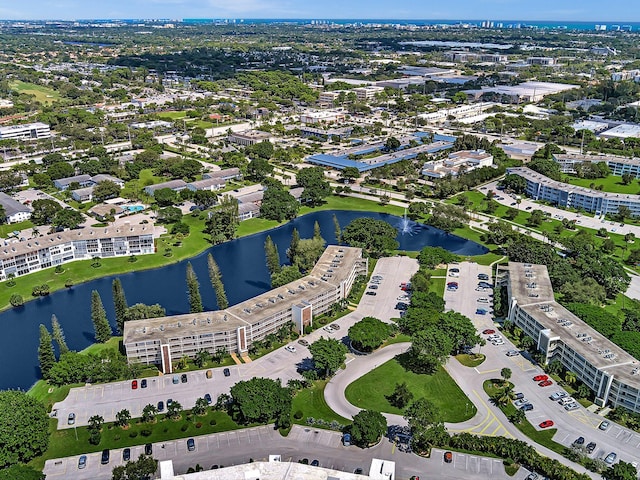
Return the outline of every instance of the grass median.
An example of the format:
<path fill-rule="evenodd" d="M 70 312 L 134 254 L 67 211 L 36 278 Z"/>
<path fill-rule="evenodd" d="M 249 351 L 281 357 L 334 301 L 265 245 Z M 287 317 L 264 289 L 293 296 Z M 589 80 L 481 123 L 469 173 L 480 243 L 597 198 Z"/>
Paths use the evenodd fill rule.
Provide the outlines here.
<path fill-rule="evenodd" d="M 403 410 L 390 404 L 387 398 L 393 393 L 396 384 L 405 382 L 414 399 L 426 398 L 438 408 L 444 422 L 456 423 L 471 419 L 476 413 L 476 409 L 473 404 L 445 370 L 441 366 L 433 375 L 417 374 L 407 370 L 402 366 L 402 362 L 395 358 L 381 365 L 350 384 L 345 391 L 345 395 L 348 401 L 358 407 L 382 412 L 403 415 Z"/>

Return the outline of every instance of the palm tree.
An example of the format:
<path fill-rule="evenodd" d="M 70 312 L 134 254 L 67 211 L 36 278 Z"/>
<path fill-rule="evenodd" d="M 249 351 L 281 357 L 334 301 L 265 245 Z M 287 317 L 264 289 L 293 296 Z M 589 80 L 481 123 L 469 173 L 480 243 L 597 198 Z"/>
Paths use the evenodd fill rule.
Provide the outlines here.
<path fill-rule="evenodd" d="M 202 349 L 197 352 L 195 357 L 194 359 L 194 363 L 200 368 L 206 365 L 207 361 L 211 358 L 209 353 L 206 350 Z"/>
<path fill-rule="evenodd" d="M 507 384 L 505 383 L 511 378 L 512 374 L 512 370 L 509 368 L 506 367 L 501 369 L 501 376 L 503 379 L 503 384 Z"/>
<path fill-rule="evenodd" d="M 570 371 L 567 371 L 564 377 L 565 382 L 570 385 L 574 385 L 577 380 L 577 376 L 574 372 Z"/>

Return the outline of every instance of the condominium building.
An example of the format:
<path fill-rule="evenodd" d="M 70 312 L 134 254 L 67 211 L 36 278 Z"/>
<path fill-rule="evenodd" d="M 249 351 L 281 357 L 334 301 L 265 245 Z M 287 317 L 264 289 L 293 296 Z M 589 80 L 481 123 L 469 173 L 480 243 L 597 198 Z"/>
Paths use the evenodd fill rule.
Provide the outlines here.
<path fill-rule="evenodd" d="M 573 154 L 570 153 L 566 154 L 556 154 L 552 155 L 553 160 L 558 163 L 563 173 L 576 174 L 575 166 L 584 163 L 596 163 L 603 162 L 609 167 L 612 175 L 621 176 L 626 173 L 630 174 L 636 178 L 640 178 L 640 158 L 636 158 L 618 157 L 606 155 L 593 155 Z"/>
<path fill-rule="evenodd" d="M 261 131 L 253 130 L 246 131 L 240 132 L 235 132 L 231 133 L 228 137 L 229 142 L 237 144 L 243 146 L 250 146 L 254 145 L 263 141 L 273 141 L 273 137 L 270 133 Z"/>
<path fill-rule="evenodd" d="M 19 276 L 54 266 L 60 265 L 77 260 L 147 254 L 154 254 L 153 224 L 135 225 L 126 224 L 118 227 L 94 228 L 89 228 L 65 231 L 20 241 L 5 241 L 0 248 L 0 280 L 6 279 L 9 274 Z"/>
<path fill-rule="evenodd" d="M 509 307 L 508 319 L 528 336 L 535 340 L 537 349 L 543 354 L 545 363 L 557 360 L 568 370 L 574 372 L 577 378 L 594 392 L 596 404 L 601 406 L 624 407 L 635 412 L 640 412 L 640 362 L 555 301 L 552 287 L 546 266 L 509 262 L 508 268 L 499 270 L 498 281 L 506 283 L 508 295 Z"/>
<path fill-rule="evenodd" d="M 588 212 L 601 216 L 617 214 L 622 206 L 629 208 L 632 217 L 640 217 L 640 195 L 610 193 L 555 181 L 526 167 L 507 168 L 507 173 L 517 175 L 526 180 L 525 194 L 534 200 L 545 201 L 564 208 L 571 208 Z"/>
<path fill-rule="evenodd" d="M 51 134 L 49 125 L 39 122 L 33 123 L 0 127 L 0 140 L 35 140 L 45 138 L 49 138 Z"/>
<path fill-rule="evenodd" d="M 361 249 L 341 246 L 328 246 L 310 274 L 300 279 L 223 310 L 188 314 L 126 322 L 123 341 L 128 359 L 130 363 L 158 364 L 165 373 L 172 372 L 174 362 L 185 356 L 194 358 L 198 351 L 205 350 L 212 353 L 221 348 L 229 352 L 246 353 L 253 343 L 291 323 L 298 332 L 304 332 L 304 327 L 312 325 L 313 317 L 327 311 L 336 303 L 347 297 L 357 276 L 366 274 L 368 262 L 362 255 Z"/>
<path fill-rule="evenodd" d="M 476 103 L 447 108 L 442 109 L 436 112 L 431 113 L 419 114 L 418 117 L 430 123 L 443 123 L 451 119 L 455 120 L 459 120 L 480 115 L 497 104 L 489 102 L 484 102 L 482 103 Z"/>

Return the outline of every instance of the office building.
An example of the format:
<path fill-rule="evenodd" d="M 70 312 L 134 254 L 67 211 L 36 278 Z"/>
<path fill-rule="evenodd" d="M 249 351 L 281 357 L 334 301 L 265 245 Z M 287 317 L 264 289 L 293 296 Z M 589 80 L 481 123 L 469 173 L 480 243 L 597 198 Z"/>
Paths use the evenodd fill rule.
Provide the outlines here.
<path fill-rule="evenodd" d="M 173 363 L 185 356 L 193 359 L 199 350 L 205 350 L 212 353 L 222 347 L 228 352 L 246 355 L 252 344 L 292 323 L 296 331 L 303 332 L 305 327 L 312 325 L 314 316 L 327 312 L 335 303 L 347 298 L 357 276 L 366 274 L 368 262 L 362 255 L 361 249 L 341 246 L 328 246 L 309 275 L 223 310 L 187 314 L 126 322 L 123 341 L 129 363 L 158 364 L 165 373 L 173 372 Z"/>
<path fill-rule="evenodd" d="M 237 144 L 243 146 L 251 146 L 263 141 L 273 141 L 273 137 L 270 133 L 261 131 L 253 130 L 249 130 L 251 131 L 235 132 L 231 133 L 228 137 L 229 142 Z"/>
<path fill-rule="evenodd" d="M 552 287 L 546 266 L 510 262 L 507 268 L 498 271 L 498 280 L 507 286 L 509 310 L 508 319 L 536 342 L 536 347 L 543 355 L 545 363 L 557 360 L 568 370 L 575 373 L 577 378 L 594 392 L 596 404 L 600 406 L 623 407 L 640 414 L 640 362 L 555 301 Z"/>
<path fill-rule="evenodd" d="M 94 228 L 88 228 L 66 231 L 37 237 L 33 239 L 18 241 L 5 241 L 0 248 L 0 280 L 6 279 L 9 274 L 20 276 L 54 266 L 60 265 L 77 260 L 148 254 L 154 253 L 153 224 L 135 225 L 126 224 L 118 227 Z"/>
<path fill-rule="evenodd" d="M 300 114 L 300 122 L 304 125 L 309 125 L 333 123 L 341 123 L 345 121 L 346 117 L 345 112 L 338 110 L 325 110 L 321 111 L 308 111 Z"/>
<path fill-rule="evenodd" d="M 571 208 L 592 213 L 598 216 L 618 214 L 620 206 L 628 207 L 632 217 L 640 217 L 640 195 L 636 195 L 605 192 L 555 181 L 526 167 L 507 168 L 507 173 L 517 175 L 526 180 L 525 194 L 534 200 L 543 201 L 565 208 Z"/>
<path fill-rule="evenodd" d="M 24 124 L 19 125 L 5 126 L 0 127 L 0 140 L 36 140 L 45 138 L 49 138 L 51 134 L 49 125 L 39 122 L 34 123 Z"/>
<path fill-rule="evenodd" d="M 369 101 L 374 99 L 376 95 L 384 91 L 384 87 L 378 86 L 366 86 L 364 87 L 358 87 L 353 90 L 355 93 L 358 101 L 363 103 L 367 103 Z"/>
<path fill-rule="evenodd" d="M 446 159 L 425 162 L 421 173 L 425 176 L 438 179 L 449 176 L 456 177 L 461 174 L 467 173 L 478 168 L 492 166 L 493 164 L 493 156 L 483 150 L 468 150 L 451 153 Z"/>

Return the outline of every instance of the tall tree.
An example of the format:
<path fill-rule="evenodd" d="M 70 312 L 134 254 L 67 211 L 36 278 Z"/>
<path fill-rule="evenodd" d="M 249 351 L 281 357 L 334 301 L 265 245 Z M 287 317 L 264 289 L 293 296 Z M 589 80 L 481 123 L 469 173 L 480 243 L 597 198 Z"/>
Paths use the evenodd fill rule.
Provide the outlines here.
<path fill-rule="evenodd" d="M 363 410 L 353 417 L 353 422 L 351 431 L 353 440 L 355 444 L 363 447 L 367 447 L 379 441 L 382 436 L 387 432 L 387 422 L 385 417 L 379 412 L 370 410 Z"/>
<path fill-rule="evenodd" d="M 314 230 L 313 239 L 319 240 L 323 240 L 321 233 L 321 230 L 318 221 L 315 221 L 314 226 Z"/>
<path fill-rule="evenodd" d="M 332 338 L 326 339 L 322 337 L 310 345 L 309 348 L 315 367 L 319 374 L 327 377 L 333 374 L 344 362 L 346 358 L 347 349 L 345 345 L 339 341 Z"/>
<path fill-rule="evenodd" d="M 59 354 L 62 355 L 70 351 L 66 343 L 64 332 L 55 314 L 53 314 L 51 318 L 52 326 L 52 335 L 54 339 L 58 346 Z"/>
<path fill-rule="evenodd" d="M 298 253 L 300 238 L 298 230 L 294 228 L 292 233 L 292 237 L 290 245 L 287 251 L 287 256 L 291 264 L 295 264 L 295 261 Z"/>
<path fill-rule="evenodd" d="M 47 329 L 43 324 L 40 324 L 39 331 L 40 329 L 40 339 L 38 351 L 39 364 L 43 379 L 49 379 L 49 373 L 56 361 L 55 354 L 53 348 L 51 335 Z"/>
<path fill-rule="evenodd" d="M 336 239 L 336 243 L 340 244 L 341 240 L 341 227 L 338 219 L 336 215 L 334 213 L 333 218 L 334 228 L 334 232 Z"/>
<path fill-rule="evenodd" d="M 104 343 L 109 340 L 112 334 L 112 330 L 107 318 L 101 298 L 99 294 L 96 290 L 92 290 L 91 307 L 91 316 L 94 327 L 96 341 L 100 343 Z"/>
<path fill-rule="evenodd" d="M 124 322 L 126 321 L 126 317 L 128 306 L 125 294 L 120 280 L 121 279 L 117 278 L 113 280 L 112 287 L 113 298 L 115 311 L 115 315 L 117 324 L 118 331 L 123 334 L 124 328 Z"/>
<path fill-rule="evenodd" d="M 158 462 L 152 456 L 148 456 L 141 454 L 137 461 L 129 461 L 124 465 L 120 465 L 114 468 L 112 472 L 112 480 L 150 480 L 154 478 L 157 470 Z"/>
<path fill-rule="evenodd" d="M 277 247 L 272 240 L 270 236 L 266 236 L 265 245 L 264 244 L 266 260 L 267 267 L 271 275 L 272 275 L 281 271 L 281 267 L 279 253 Z"/>
<path fill-rule="evenodd" d="M 190 313 L 195 313 L 202 312 L 203 308 L 201 296 L 199 289 L 199 283 L 196 275 L 191 263 L 188 261 L 186 272 L 186 279 L 189 299 Z"/>
<path fill-rule="evenodd" d="M 211 283 L 216 295 L 217 304 L 219 309 L 226 309 L 228 306 L 228 301 L 222 280 L 222 276 L 218 265 L 210 252 L 207 259 L 208 261 L 208 269 Z"/>

